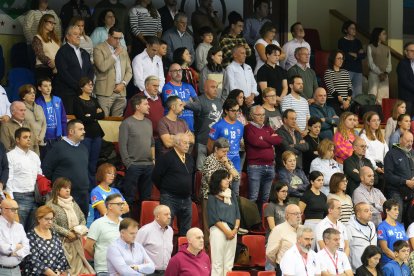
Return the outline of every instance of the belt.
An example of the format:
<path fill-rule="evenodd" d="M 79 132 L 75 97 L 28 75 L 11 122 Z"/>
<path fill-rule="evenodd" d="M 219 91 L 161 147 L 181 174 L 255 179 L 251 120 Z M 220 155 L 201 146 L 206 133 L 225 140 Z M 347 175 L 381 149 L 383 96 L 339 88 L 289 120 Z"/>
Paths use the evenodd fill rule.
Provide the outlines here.
<path fill-rule="evenodd" d="M 26 195 L 24 196 L 29 195 L 34 195 L 34 192 L 22 192 L 24 193 L 18 192 L 13 192 L 13 194 Z"/>
<path fill-rule="evenodd" d="M 165 273 L 165 270 L 155 270 L 153 274 L 158 274 Z"/>
<path fill-rule="evenodd" d="M 0 265 L 0 268 L 5 269 L 14 269 L 18 267 L 19 267 L 19 265 L 13 266 L 8 266 Z"/>

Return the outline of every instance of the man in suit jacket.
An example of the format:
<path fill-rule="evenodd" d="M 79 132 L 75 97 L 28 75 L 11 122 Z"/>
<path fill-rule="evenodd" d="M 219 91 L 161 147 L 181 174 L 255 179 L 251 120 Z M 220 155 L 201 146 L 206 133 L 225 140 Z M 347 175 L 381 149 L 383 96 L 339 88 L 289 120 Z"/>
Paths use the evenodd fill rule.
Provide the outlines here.
<path fill-rule="evenodd" d="M 108 32 L 108 39 L 95 47 L 93 53 L 96 75 L 96 79 L 94 92 L 97 96 L 100 105 L 106 116 L 122 116 L 126 105 L 126 87 L 132 76 L 132 72 L 131 63 L 127 51 L 119 44 L 124 34 L 116 27 L 111 27 Z"/>
<path fill-rule="evenodd" d="M 94 76 L 94 71 L 90 59 L 90 55 L 83 49 L 79 47 L 80 43 L 80 30 L 78 26 L 71 26 L 67 28 L 66 37 L 66 43 L 58 51 L 56 55 L 55 62 L 58 73 L 55 79 L 55 94 L 61 98 L 63 102 L 65 110 L 67 114 L 73 114 L 73 99 L 78 96 L 80 89 L 79 82 L 82 77 L 87 77 L 93 80 Z"/>
<path fill-rule="evenodd" d="M 175 0 L 164 0 L 165 5 L 159 9 L 158 10 L 159 13 L 161 17 L 162 31 L 163 33 L 169 29 L 170 27 L 174 25 L 174 19 L 175 15 L 179 12 L 179 8 L 177 6 L 177 1 Z"/>
<path fill-rule="evenodd" d="M 399 62 L 397 67 L 398 85 L 398 98 L 404 100 L 407 105 L 407 113 L 413 115 L 414 111 L 411 102 L 414 96 L 414 70 L 412 64 L 414 61 L 414 42 L 409 42 L 405 44 L 404 49 L 405 58 Z"/>

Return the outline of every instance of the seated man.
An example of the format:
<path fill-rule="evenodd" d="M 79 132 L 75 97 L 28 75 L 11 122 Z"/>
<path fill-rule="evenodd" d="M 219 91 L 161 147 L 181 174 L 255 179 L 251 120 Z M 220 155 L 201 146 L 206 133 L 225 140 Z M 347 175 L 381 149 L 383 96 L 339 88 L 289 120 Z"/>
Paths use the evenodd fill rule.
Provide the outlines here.
<path fill-rule="evenodd" d="M 372 217 L 371 221 L 375 224 L 376 228 L 382 221 L 381 213 L 383 209 L 383 204 L 386 200 L 385 196 L 382 193 L 379 189 L 373 187 L 374 185 L 374 171 L 369 167 L 365 166 L 360 169 L 360 176 L 361 182 L 358 188 L 354 190 L 352 199 L 354 204 L 357 204 L 361 202 L 365 202 L 371 205 Z"/>
<path fill-rule="evenodd" d="M 338 125 L 339 121 L 339 117 L 336 115 L 335 110 L 331 107 L 326 104 L 327 98 L 327 94 L 325 89 L 319 86 L 315 91 L 313 97 L 314 101 L 309 107 L 311 116 L 321 119 L 322 123 L 321 125 L 320 138 L 323 139 L 327 138 L 332 141 L 334 132 L 334 127 Z"/>
<path fill-rule="evenodd" d="M 383 273 L 384 276 L 392 276 L 401 275 L 403 276 L 408 275 L 406 276 L 411 275 L 410 269 L 409 268 L 406 263 L 407 263 L 410 252 L 410 248 L 407 242 L 402 240 L 397 240 L 393 245 L 393 251 L 395 255 L 395 259 L 390 261 L 386 264 L 384 265 L 382 269 Z"/>
<path fill-rule="evenodd" d="M 198 228 L 190 228 L 187 233 L 186 236 L 188 243 L 180 246 L 178 253 L 172 257 L 169 263 L 165 272 L 165 276 L 175 276 L 179 275 L 188 276 L 192 275 L 203 276 L 209 276 L 211 272 L 211 263 L 209 257 L 204 250 L 204 236 L 202 231 Z"/>
<path fill-rule="evenodd" d="M 138 223 L 134 220 L 130 218 L 126 218 L 121 221 L 119 227 L 120 237 L 114 241 L 111 245 L 108 246 L 106 257 L 107 261 L 109 275 L 113 275 L 117 274 L 122 275 L 133 275 L 150 274 L 154 272 L 154 263 L 148 255 L 142 245 L 135 241 L 138 230 Z"/>
<path fill-rule="evenodd" d="M 320 268 L 322 275 L 338 275 L 353 276 L 352 270 L 347 255 L 343 251 L 339 250 L 340 243 L 341 237 L 341 232 L 333 228 L 328 228 L 323 231 L 323 240 L 325 247 L 323 250 L 319 250 L 317 254 L 318 259 L 320 262 Z"/>

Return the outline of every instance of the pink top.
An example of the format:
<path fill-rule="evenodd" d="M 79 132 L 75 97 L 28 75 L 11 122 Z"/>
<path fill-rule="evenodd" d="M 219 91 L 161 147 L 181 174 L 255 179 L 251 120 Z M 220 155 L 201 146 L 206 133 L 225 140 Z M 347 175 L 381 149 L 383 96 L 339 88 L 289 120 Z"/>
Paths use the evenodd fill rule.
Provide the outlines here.
<path fill-rule="evenodd" d="M 335 152 L 335 158 L 338 163 L 343 164 L 344 160 L 351 156 L 353 153 L 353 149 L 352 144 L 355 139 L 355 134 L 351 132 L 349 134 L 349 139 L 345 139 L 339 131 L 337 131 L 334 135 L 333 140 L 335 147 L 334 154 Z"/>

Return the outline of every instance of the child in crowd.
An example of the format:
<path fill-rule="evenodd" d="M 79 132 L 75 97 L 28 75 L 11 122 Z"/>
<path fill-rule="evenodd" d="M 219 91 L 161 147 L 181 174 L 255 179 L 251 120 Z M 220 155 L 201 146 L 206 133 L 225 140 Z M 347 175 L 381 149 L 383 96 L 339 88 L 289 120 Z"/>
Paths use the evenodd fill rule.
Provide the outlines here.
<path fill-rule="evenodd" d="M 213 36 L 213 32 L 211 28 L 207 26 L 200 28 L 200 35 L 202 39 L 202 43 L 199 44 L 196 49 L 196 55 L 195 59 L 196 63 L 196 68 L 199 72 L 200 71 L 207 65 L 207 58 L 209 49 L 212 47 L 212 43 L 214 38 Z"/>
<path fill-rule="evenodd" d="M 410 250 L 409 246 L 407 242 L 402 240 L 397 240 L 393 245 L 393 250 L 395 254 L 395 259 L 390 261 L 386 264 L 383 267 L 383 275 L 386 276 L 394 276 L 396 275 L 407 276 L 411 275 L 409 267 L 406 264 L 410 251 Z"/>
<path fill-rule="evenodd" d="M 164 74 L 167 75 L 168 71 L 168 70 L 170 63 L 168 60 L 167 55 L 167 50 L 168 46 L 165 40 L 160 40 L 160 44 L 157 55 L 162 59 L 163 64 Z"/>

